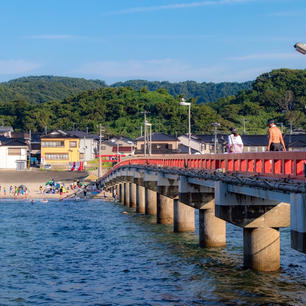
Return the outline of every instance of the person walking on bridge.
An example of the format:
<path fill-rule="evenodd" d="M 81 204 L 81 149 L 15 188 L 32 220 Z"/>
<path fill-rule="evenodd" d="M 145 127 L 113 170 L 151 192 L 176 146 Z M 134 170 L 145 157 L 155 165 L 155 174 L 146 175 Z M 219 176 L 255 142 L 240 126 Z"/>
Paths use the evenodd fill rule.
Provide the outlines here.
<path fill-rule="evenodd" d="M 268 121 L 269 131 L 269 140 L 267 148 L 267 151 L 281 151 L 282 148 L 284 152 L 286 149 L 285 144 L 283 139 L 281 130 L 276 126 L 273 119 L 271 119 Z"/>
<path fill-rule="evenodd" d="M 243 143 L 241 137 L 238 133 L 237 129 L 235 127 L 231 127 L 233 128 L 230 128 L 231 134 L 228 138 L 228 142 L 229 152 L 232 153 L 242 153 L 243 151 Z"/>

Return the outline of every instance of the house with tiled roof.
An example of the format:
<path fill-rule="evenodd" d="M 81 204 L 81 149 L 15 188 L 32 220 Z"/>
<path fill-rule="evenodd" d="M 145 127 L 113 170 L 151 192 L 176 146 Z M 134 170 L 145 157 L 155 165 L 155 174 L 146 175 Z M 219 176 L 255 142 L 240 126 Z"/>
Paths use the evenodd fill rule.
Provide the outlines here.
<path fill-rule="evenodd" d="M 147 146 L 147 148 L 146 152 L 149 153 L 150 149 L 149 149 L 151 144 L 151 154 L 176 154 L 180 153 L 179 146 L 179 139 L 176 137 L 159 132 L 155 132 L 157 133 L 152 133 L 152 138 L 148 137 L 146 142 Z M 136 138 L 136 149 L 135 154 L 141 155 L 144 154 L 144 145 L 145 141 L 144 136 L 143 136 Z"/>

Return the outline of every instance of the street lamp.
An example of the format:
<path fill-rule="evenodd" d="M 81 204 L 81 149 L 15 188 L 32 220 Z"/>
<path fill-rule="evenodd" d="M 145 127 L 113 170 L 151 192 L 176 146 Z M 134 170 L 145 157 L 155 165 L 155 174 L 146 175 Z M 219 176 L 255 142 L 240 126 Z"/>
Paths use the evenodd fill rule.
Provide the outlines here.
<path fill-rule="evenodd" d="M 294 47 L 296 50 L 297 51 L 302 54 L 305 55 L 306 55 L 306 45 L 305 43 L 297 42 L 294 46 Z M 292 127 L 291 128 L 292 130 Z"/>
<path fill-rule="evenodd" d="M 189 150 L 188 148 L 189 156 L 191 153 L 191 110 L 190 112 L 191 107 L 191 103 L 187 102 L 186 102 L 184 98 L 182 98 L 180 103 L 178 103 L 182 106 L 188 106 L 188 146 Z"/>
<path fill-rule="evenodd" d="M 296 50 L 297 51 L 302 54 L 305 55 L 306 55 L 306 44 L 304 44 L 300 42 L 299 42 L 295 44 L 294 47 Z"/>
<path fill-rule="evenodd" d="M 147 121 L 145 123 L 146 128 L 148 125 L 149 129 L 149 138 L 148 136 L 149 140 L 149 147 L 148 145 L 149 149 L 148 147 L 149 151 L 149 155 L 153 154 L 152 153 L 152 124 Z"/>

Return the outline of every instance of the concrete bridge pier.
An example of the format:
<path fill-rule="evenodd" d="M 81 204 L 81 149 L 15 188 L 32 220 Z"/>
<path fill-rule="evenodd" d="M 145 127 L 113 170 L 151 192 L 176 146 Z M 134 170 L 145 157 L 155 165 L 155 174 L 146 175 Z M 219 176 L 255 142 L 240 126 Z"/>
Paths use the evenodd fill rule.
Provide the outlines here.
<path fill-rule="evenodd" d="M 157 223 L 160 224 L 172 224 L 173 222 L 173 202 L 174 200 L 159 193 L 157 193 Z"/>
<path fill-rule="evenodd" d="M 145 187 L 140 185 L 136 184 L 136 212 L 144 214 L 145 212 Z"/>
<path fill-rule="evenodd" d="M 258 271 L 277 271 L 280 267 L 280 233 L 278 228 L 260 227 L 258 228 L 244 228 L 243 231 L 244 255 L 244 266 L 249 267 Z"/>
<path fill-rule="evenodd" d="M 261 191 L 256 189 L 251 189 L 247 187 L 235 186 L 217 181 L 216 186 L 216 215 L 226 221 L 243 228 L 244 264 L 245 268 L 251 268 L 258 271 L 277 271 L 280 267 L 280 241 L 279 228 L 290 226 L 290 205 L 281 201 L 287 197 L 287 195 L 278 194 L 272 191 L 265 190 L 262 194 L 267 198 L 261 197 Z"/>
<path fill-rule="evenodd" d="M 306 254 L 306 194 L 299 194 L 293 193 L 290 197 L 290 204 L 291 223 L 290 228 L 291 226 L 291 247 L 298 251 L 302 252 Z"/>
<path fill-rule="evenodd" d="M 190 205 L 195 208 L 199 209 L 199 243 L 200 247 L 220 247 L 226 245 L 226 222 L 220 219 L 215 216 L 214 188 L 201 185 L 196 179 L 188 180 L 185 176 L 181 176 L 179 186 L 179 198 L 180 202 Z"/>
<path fill-rule="evenodd" d="M 146 188 L 145 189 L 145 214 L 148 215 L 156 215 L 157 213 L 157 192 L 154 191 L 150 189 Z"/>
<path fill-rule="evenodd" d="M 120 203 L 124 203 L 124 183 L 119 183 L 119 188 L 118 199 Z"/>
<path fill-rule="evenodd" d="M 124 182 L 124 205 L 129 207 L 130 205 L 130 183 L 128 182 Z"/>
<path fill-rule="evenodd" d="M 220 219 L 215 216 L 215 203 L 213 199 L 199 209 L 199 245 L 204 248 L 209 247 L 222 247 L 226 245 L 226 223 L 224 220 Z"/>
<path fill-rule="evenodd" d="M 182 203 L 177 199 L 174 199 L 174 223 L 173 221 L 174 228 L 174 232 L 194 232 L 195 230 L 195 213 L 194 208 Z"/>
<path fill-rule="evenodd" d="M 130 183 L 130 207 L 135 208 L 136 208 L 136 184 L 134 183 Z"/>
<path fill-rule="evenodd" d="M 143 174 L 143 185 L 145 188 L 145 214 L 148 215 L 156 215 L 157 213 L 157 176 L 154 172 L 146 171 Z"/>

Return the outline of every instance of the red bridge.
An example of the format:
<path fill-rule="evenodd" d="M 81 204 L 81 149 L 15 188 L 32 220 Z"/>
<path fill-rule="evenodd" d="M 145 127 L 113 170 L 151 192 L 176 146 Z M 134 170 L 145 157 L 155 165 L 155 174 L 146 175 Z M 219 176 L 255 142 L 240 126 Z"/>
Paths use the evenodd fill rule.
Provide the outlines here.
<path fill-rule="evenodd" d="M 306 152 L 267 152 L 262 153 L 187 155 L 180 155 L 136 157 L 123 160 L 116 165 L 105 175 L 99 180 L 102 185 L 119 195 L 119 199 L 124 205 L 135 208 L 137 213 L 143 213 L 156 216 L 156 222 L 163 224 L 173 224 L 174 232 L 195 231 L 195 209 L 199 209 L 199 246 L 204 247 L 220 247 L 226 245 L 226 221 L 243 228 L 244 256 L 244 266 L 263 271 L 274 271 L 280 268 L 280 236 L 279 228 L 291 226 L 291 247 L 306 254 Z"/>

